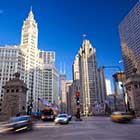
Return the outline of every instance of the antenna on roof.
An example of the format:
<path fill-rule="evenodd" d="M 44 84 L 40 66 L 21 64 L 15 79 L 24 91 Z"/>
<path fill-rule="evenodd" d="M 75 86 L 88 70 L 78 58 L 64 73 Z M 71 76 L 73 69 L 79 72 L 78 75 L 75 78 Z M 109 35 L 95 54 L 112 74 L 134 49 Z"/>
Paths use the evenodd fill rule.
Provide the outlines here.
<path fill-rule="evenodd" d="M 60 62 L 60 74 L 62 74 L 62 62 Z"/>
<path fill-rule="evenodd" d="M 66 74 L 65 61 L 64 63 L 64 74 Z"/>

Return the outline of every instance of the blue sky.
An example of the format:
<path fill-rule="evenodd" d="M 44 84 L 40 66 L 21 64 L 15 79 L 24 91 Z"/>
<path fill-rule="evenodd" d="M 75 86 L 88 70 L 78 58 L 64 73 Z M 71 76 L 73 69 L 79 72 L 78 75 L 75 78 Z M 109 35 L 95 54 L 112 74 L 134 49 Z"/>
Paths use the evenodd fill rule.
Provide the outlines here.
<path fill-rule="evenodd" d="M 0 46 L 7 45 L 16 45 L 20 44 L 21 33 L 21 29 L 24 21 L 27 16 L 31 5 L 36 20 L 38 24 L 39 33 L 38 48 L 44 50 L 51 50 L 56 52 L 56 64 L 58 69 L 60 69 L 60 62 L 65 63 L 66 67 L 67 78 L 72 80 L 72 64 L 75 57 L 82 43 L 83 38 L 82 36 L 83 32 L 87 34 L 87 40 L 88 38 L 96 49 L 97 55 L 97 60 L 98 66 L 105 65 L 116 65 L 122 67 L 122 65 L 117 62 L 122 59 L 119 39 L 118 26 L 121 21 L 124 17 L 128 13 L 138 0 L 0 0 Z M 117 71 L 117 69 L 106 69 L 105 72 L 106 77 L 111 78 L 112 73 Z"/>

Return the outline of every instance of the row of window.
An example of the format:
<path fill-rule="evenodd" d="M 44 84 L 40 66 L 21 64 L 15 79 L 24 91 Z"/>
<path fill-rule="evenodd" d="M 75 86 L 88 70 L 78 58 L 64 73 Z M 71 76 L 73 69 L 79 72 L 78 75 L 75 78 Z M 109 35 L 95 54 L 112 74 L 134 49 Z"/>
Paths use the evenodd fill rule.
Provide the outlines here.
<path fill-rule="evenodd" d="M 19 92 L 19 89 L 10 89 L 12 90 L 8 89 L 6 91 L 8 94 L 10 91 L 13 92 Z"/>
<path fill-rule="evenodd" d="M 17 51 L 18 50 L 14 50 L 10 49 L 12 50 L 4 49 L 0 49 L 0 53 L 4 53 L 4 52 L 8 53 L 12 52 L 10 53 L 16 53 Z"/>

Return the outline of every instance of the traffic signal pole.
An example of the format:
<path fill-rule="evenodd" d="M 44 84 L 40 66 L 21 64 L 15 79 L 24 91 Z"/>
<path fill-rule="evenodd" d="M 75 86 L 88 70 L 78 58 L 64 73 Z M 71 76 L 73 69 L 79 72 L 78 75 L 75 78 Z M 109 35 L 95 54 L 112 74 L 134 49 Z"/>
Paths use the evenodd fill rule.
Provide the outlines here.
<path fill-rule="evenodd" d="M 80 92 L 76 92 L 76 121 L 82 121 L 82 119 L 80 117 Z"/>

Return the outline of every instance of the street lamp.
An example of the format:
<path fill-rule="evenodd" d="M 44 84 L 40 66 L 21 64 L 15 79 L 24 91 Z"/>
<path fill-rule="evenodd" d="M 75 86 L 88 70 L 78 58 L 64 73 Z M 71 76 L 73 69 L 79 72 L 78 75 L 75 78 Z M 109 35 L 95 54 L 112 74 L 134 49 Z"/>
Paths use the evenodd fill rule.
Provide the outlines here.
<path fill-rule="evenodd" d="M 120 73 L 121 72 L 121 68 L 118 66 L 102 66 L 103 70 L 105 68 L 115 68 L 119 69 Z"/>

